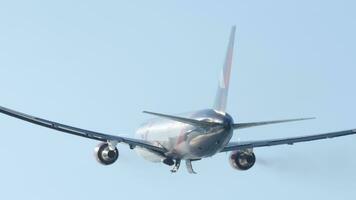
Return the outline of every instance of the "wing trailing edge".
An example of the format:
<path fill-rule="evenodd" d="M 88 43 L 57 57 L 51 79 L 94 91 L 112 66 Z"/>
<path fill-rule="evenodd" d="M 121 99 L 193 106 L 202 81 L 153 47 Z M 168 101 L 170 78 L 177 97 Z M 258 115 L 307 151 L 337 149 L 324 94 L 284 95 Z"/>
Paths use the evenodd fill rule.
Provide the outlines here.
<path fill-rule="evenodd" d="M 167 150 L 163 148 L 144 140 L 137 139 L 118 136 L 106 134 L 89 130 L 79 128 L 67 125 L 52 121 L 40 118 L 23 113 L 13 110 L 0 106 L 0 113 L 34 124 L 51 129 L 82 137 L 100 141 L 105 142 L 110 142 L 125 143 L 132 147 L 141 147 L 164 156 Z"/>
<path fill-rule="evenodd" d="M 266 147 L 280 145 L 292 145 L 296 143 L 307 142 L 325 139 L 329 139 L 339 137 L 351 135 L 355 135 L 356 133 L 356 129 L 352 129 L 354 130 L 347 130 L 320 134 L 303 136 L 287 138 L 264 140 L 251 141 L 231 142 L 228 144 L 226 146 L 221 152 L 225 152 L 239 150 L 251 149 L 261 147 Z"/>

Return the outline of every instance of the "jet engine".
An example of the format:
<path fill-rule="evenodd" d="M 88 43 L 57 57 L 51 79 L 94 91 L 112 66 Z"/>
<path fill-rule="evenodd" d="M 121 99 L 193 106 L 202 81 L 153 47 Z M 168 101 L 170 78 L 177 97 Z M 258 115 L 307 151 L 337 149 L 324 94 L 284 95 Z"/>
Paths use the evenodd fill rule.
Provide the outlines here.
<path fill-rule="evenodd" d="M 241 150 L 232 152 L 229 158 L 230 163 L 233 168 L 239 170 L 244 171 L 249 169 L 254 166 L 256 159 L 255 155 L 251 149 L 247 150 Z"/>
<path fill-rule="evenodd" d="M 95 149 L 95 155 L 96 159 L 100 164 L 105 165 L 109 165 L 113 164 L 117 160 L 119 156 L 119 152 L 116 146 L 114 150 L 110 149 L 109 144 L 105 143 L 100 143 Z"/>

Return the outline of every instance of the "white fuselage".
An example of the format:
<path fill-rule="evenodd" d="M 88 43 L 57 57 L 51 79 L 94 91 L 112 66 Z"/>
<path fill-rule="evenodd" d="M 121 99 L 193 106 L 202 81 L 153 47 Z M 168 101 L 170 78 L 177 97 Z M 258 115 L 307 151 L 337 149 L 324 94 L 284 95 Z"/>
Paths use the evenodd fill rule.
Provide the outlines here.
<path fill-rule="evenodd" d="M 206 129 L 197 127 L 187 124 L 167 119 L 157 118 L 159 119 L 153 119 L 144 124 L 137 130 L 136 135 L 139 138 L 150 142 L 158 146 L 164 147 L 168 152 L 165 156 L 175 159 L 183 160 L 187 159 L 191 160 L 195 160 L 211 156 L 219 152 L 231 139 L 233 130 L 232 130 L 231 125 L 233 122 L 232 118 L 227 114 L 220 113 L 213 110 L 202 110 L 200 111 L 194 112 L 182 115 L 183 116 L 198 120 L 205 120 L 215 122 L 224 123 L 225 127 Z M 136 148 L 137 153 L 147 160 L 154 162 L 161 162 L 165 157 L 162 156 L 142 148 Z"/>

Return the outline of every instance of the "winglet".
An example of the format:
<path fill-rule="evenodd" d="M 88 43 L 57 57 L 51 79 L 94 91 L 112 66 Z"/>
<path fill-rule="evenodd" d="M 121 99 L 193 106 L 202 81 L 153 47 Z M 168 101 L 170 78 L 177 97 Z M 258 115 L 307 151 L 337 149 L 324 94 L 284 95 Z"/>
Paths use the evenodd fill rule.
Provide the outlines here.
<path fill-rule="evenodd" d="M 218 88 L 215 101 L 214 108 L 216 111 L 225 112 L 226 108 L 228 94 L 230 78 L 231 70 L 232 66 L 232 62 L 234 46 L 235 36 L 236 26 L 233 26 L 231 29 L 230 37 L 227 50 L 224 64 L 223 68 L 221 72 Z"/>

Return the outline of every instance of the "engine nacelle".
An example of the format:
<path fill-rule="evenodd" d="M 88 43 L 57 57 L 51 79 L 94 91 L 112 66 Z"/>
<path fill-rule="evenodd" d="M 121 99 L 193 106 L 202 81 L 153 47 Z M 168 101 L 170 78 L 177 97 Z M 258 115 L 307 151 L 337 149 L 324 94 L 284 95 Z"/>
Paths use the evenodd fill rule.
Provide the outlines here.
<path fill-rule="evenodd" d="M 230 163 L 233 168 L 235 169 L 244 171 L 249 169 L 255 165 L 256 159 L 255 155 L 252 150 L 238 150 L 240 151 L 236 151 L 232 152 L 229 158 Z"/>
<path fill-rule="evenodd" d="M 95 149 L 95 155 L 96 159 L 100 164 L 105 165 L 110 165 L 116 162 L 119 156 L 119 152 L 117 148 L 115 147 L 114 151 L 109 148 L 109 144 L 105 143 L 100 143 Z"/>

